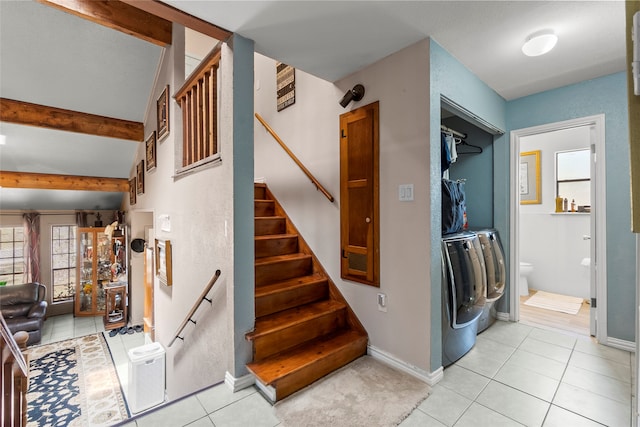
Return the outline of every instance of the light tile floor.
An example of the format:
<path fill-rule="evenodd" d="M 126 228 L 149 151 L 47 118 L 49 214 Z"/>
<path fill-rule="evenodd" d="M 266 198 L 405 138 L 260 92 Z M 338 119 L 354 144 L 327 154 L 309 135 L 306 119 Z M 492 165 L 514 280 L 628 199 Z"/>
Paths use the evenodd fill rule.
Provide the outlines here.
<path fill-rule="evenodd" d="M 479 336 L 476 344 L 470 352 L 444 371 L 444 378 L 434 387 L 430 396 L 401 423 L 400 427 L 427 426 L 483 427 L 488 426 L 607 426 L 624 427 L 631 426 L 633 361 L 629 352 L 596 344 L 587 337 L 575 336 L 522 324 L 499 321 Z M 233 426 L 274 427 L 280 425 L 273 408 L 253 387 L 233 393 L 225 385 L 221 384 L 137 416 L 122 425 L 129 427 L 164 426 L 170 427 Z M 144 344 L 143 333 L 106 336 L 126 395 L 127 389 L 128 349 Z M 54 330 L 49 330 L 49 338 L 66 335 L 71 324 L 73 332 L 90 330 L 89 321 L 82 318 L 58 318 Z M 95 323 L 96 332 L 100 331 L 101 319 L 96 318 L 100 323 Z M 67 332 L 58 331 L 58 325 L 64 325 Z"/>

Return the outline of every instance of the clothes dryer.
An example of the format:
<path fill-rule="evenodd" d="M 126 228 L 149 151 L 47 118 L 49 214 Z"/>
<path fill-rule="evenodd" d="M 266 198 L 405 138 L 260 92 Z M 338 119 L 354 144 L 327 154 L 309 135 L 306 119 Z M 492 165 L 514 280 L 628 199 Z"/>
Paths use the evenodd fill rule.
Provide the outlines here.
<path fill-rule="evenodd" d="M 442 237 L 442 360 L 445 367 L 453 363 L 465 354 L 475 345 L 479 319 L 483 311 L 486 297 L 485 283 L 486 283 L 484 260 L 480 242 L 476 233 L 465 232 L 457 234 L 449 235 Z"/>
<path fill-rule="evenodd" d="M 486 272 L 486 302 L 478 324 L 478 333 L 485 330 L 495 322 L 496 318 L 496 303 L 503 295 L 506 288 L 506 282 L 507 278 L 504 254 L 497 230 L 493 229 L 486 229 L 474 231 L 478 237 L 481 244 Z"/>

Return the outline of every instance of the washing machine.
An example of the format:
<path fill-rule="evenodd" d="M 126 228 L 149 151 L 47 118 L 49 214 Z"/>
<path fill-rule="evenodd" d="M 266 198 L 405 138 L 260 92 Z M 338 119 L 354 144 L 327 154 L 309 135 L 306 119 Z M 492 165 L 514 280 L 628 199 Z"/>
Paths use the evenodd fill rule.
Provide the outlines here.
<path fill-rule="evenodd" d="M 504 254 L 497 230 L 493 229 L 474 230 L 479 239 L 482 249 L 486 274 L 486 290 L 485 305 L 478 323 L 478 333 L 482 332 L 494 323 L 496 319 L 496 311 L 495 306 L 497 302 L 503 295 L 506 288 L 506 282 L 507 278 L 506 271 Z"/>
<path fill-rule="evenodd" d="M 456 233 L 442 237 L 442 362 L 445 367 L 453 363 L 464 355 L 475 345 L 479 320 L 484 308 L 486 296 L 486 272 L 482 248 L 477 234 L 469 232 Z"/>

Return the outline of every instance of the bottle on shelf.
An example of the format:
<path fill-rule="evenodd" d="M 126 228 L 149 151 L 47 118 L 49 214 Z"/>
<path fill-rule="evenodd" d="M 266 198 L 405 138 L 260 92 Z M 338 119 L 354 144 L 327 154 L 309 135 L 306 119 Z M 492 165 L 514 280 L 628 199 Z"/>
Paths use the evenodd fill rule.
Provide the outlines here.
<path fill-rule="evenodd" d="M 565 198 L 563 200 L 563 212 L 567 212 L 568 210 L 568 200 L 569 199 Z"/>

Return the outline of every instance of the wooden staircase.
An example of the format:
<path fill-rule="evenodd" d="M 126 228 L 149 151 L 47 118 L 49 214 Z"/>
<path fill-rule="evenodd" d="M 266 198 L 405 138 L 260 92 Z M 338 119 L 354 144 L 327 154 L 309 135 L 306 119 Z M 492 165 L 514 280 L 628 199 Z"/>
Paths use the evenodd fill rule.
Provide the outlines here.
<path fill-rule="evenodd" d="M 245 337 L 253 343 L 253 361 L 246 366 L 256 377 L 256 383 L 267 398 L 274 402 L 283 398 L 365 354 L 368 340 L 367 333 L 287 216 L 282 208 L 264 184 L 255 184 L 255 329 Z"/>

